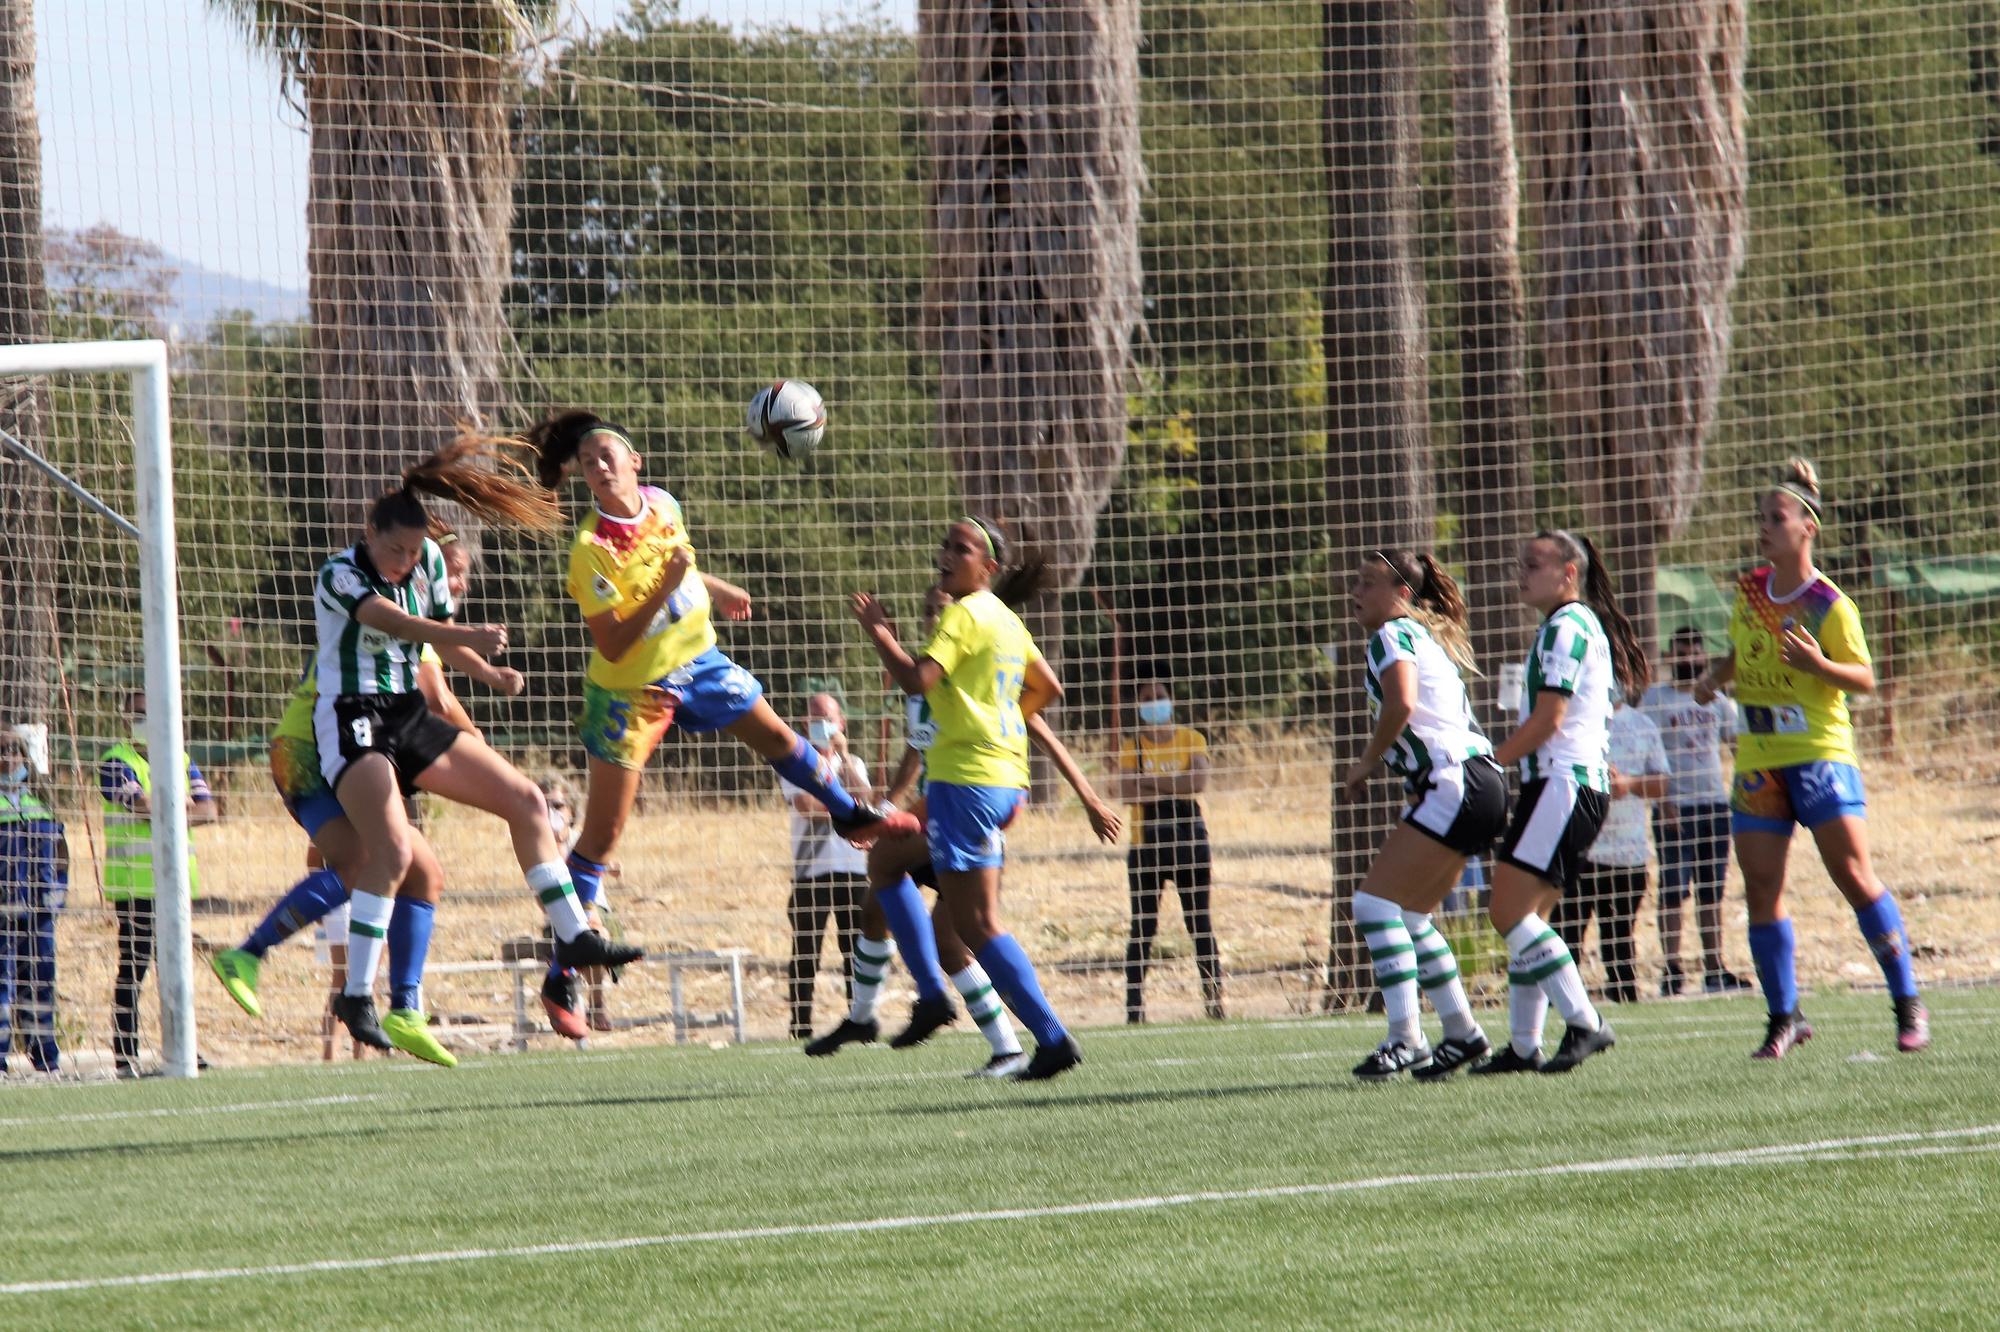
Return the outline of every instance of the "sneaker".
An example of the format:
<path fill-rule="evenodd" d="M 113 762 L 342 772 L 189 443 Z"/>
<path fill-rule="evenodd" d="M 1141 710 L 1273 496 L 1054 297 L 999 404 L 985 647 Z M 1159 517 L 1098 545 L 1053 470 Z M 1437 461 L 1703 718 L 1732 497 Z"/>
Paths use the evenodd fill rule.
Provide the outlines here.
<path fill-rule="evenodd" d="M 551 1027 L 556 1034 L 573 1041 L 581 1041 L 588 1036 L 588 1028 L 577 1012 L 579 985 L 578 977 L 571 971 L 546 974 L 540 989 L 541 1002 Z"/>
<path fill-rule="evenodd" d="M 382 1029 L 396 1047 L 422 1060 L 448 1068 L 456 1067 L 458 1059 L 440 1044 L 429 1031 L 430 1020 L 424 1013 L 410 1009 L 392 1009 L 382 1020 Z"/>
<path fill-rule="evenodd" d="M 1753 1059 L 1781 1059 L 1793 1048 L 1812 1038 L 1813 1030 L 1800 1011 L 1795 1009 L 1789 1014 L 1771 1015 L 1768 1020 L 1767 1032 L 1763 1042 L 1752 1054 Z"/>
<path fill-rule="evenodd" d="M 352 996 L 344 993 L 333 997 L 331 1006 L 335 1016 L 347 1028 L 353 1040 L 385 1052 L 396 1047 L 380 1025 L 373 996 Z"/>
<path fill-rule="evenodd" d="M 1916 995 L 1894 1000 L 1897 1034 L 1897 1047 L 1900 1052 L 1917 1052 L 1925 1049 L 1931 1044 L 1927 1009 Z"/>
<path fill-rule="evenodd" d="M 1354 1076 L 1365 1081 L 1386 1081 L 1401 1072 L 1419 1067 L 1428 1063 L 1432 1056 L 1431 1050 L 1420 1043 L 1414 1047 L 1400 1040 L 1391 1039 L 1385 1041 L 1351 1070 Z"/>
<path fill-rule="evenodd" d="M 804 1054 L 813 1057 L 833 1056 L 845 1045 L 851 1043 L 873 1043 L 879 1036 L 879 1025 L 873 1021 L 859 1022 L 846 1017 L 835 1029 L 826 1035 L 807 1042 L 804 1047 Z"/>
<path fill-rule="evenodd" d="M 955 1006 L 946 998 L 928 1000 L 920 998 L 913 1004 L 909 1025 L 889 1041 L 890 1049 L 912 1048 L 923 1043 L 939 1030 L 951 1024 L 958 1014 Z"/>
<path fill-rule="evenodd" d="M 1082 1062 L 1081 1051 L 1073 1037 L 1065 1036 L 1061 1041 L 1049 1044 L 1039 1044 L 1025 1067 L 1013 1075 L 1015 1081 L 1036 1081 L 1052 1079 Z"/>
<path fill-rule="evenodd" d="M 1668 960 L 1659 985 L 1659 997 L 1666 998 L 1678 997 L 1683 993 L 1686 977 L 1679 960 Z"/>
<path fill-rule="evenodd" d="M 1017 1052 L 1010 1054 L 996 1054 L 984 1065 L 966 1074 L 969 1079 L 1006 1079 L 1015 1077 L 1028 1067 L 1029 1059 L 1024 1052 Z"/>
<path fill-rule="evenodd" d="M 1483 1032 L 1476 1029 L 1472 1035 L 1464 1039 L 1448 1038 L 1439 1042 L 1433 1049 L 1430 1062 L 1412 1070 L 1413 1078 L 1422 1081 L 1440 1081 L 1446 1079 L 1457 1069 L 1468 1064 L 1473 1066 L 1471 1071 L 1477 1072 L 1480 1066 L 1479 1062 L 1491 1053 L 1490 1042 Z"/>
<path fill-rule="evenodd" d="M 1599 1027 L 1592 1031 L 1583 1031 L 1573 1026 L 1567 1026 L 1556 1054 L 1545 1063 L 1540 1071 L 1547 1074 L 1569 1073 L 1590 1056 L 1612 1048 L 1616 1042 L 1615 1034 L 1609 1023 L 1601 1020 Z"/>
<path fill-rule="evenodd" d="M 241 949 L 231 948 L 211 956 L 211 967 L 226 991 L 245 1013 L 253 1018 L 262 1018 L 261 1003 L 257 994 L 261 961 L 257 956 Z"/>
<path fill-rule="evenodd" d="M 1725 994 L 1749 992 L 1755 988 L 1751 982 L 1725 969 L 1704 973 L 1702 989 L 1705 994 Z"/>
<path fill-rule="evenodd" d="M 1544 1066 L 1544 1060 L 1539 1050 L 1526 1057 L 1519 1055 L 1510 1044 L 1501 1046 L 1497 1054 L 1470 1070 L 1471 1075 L 1480 1076 L 1540 1072 Z"/>
<path fill-rule="evenodd" d="M 565 969 L 577 970 L 589 967 L 619 967 L 643 959 L 645 955 L 644 948 L 610 941 L 600 930 L 585 930 L 567 942 L 557 941 L 553 949 L 555 962 Z"/>
<path fill-rule="evenodd" d="M 890 809 L 857 801 L 854 815 L 846 819 L 831 819 L 835 832 L 857 847 L 865 847 L 884 836 L 913 836 L 923 832 L 923 825 L 912 815 L 905 811 Z"/>

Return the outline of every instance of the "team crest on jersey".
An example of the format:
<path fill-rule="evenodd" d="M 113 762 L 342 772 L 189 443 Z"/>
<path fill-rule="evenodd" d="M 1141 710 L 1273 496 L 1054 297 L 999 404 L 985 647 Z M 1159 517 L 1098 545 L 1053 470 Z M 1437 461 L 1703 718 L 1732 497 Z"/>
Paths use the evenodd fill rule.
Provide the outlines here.
<path fill-rule="evenodd" d="M 593 574 L 592 589 L 596 598 L 602 601 L 613 602 L 620 600 L 620 596 L 616 588 L 608 578 L 601 573 Z"/>

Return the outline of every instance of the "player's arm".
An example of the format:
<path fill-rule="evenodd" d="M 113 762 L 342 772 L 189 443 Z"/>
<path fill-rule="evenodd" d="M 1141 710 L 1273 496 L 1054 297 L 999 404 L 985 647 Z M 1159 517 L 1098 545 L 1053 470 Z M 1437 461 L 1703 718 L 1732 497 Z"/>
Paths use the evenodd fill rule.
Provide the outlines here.
<path fill-rule="evenodd" d="M 1059 679 L 1041 655 L 1032 655 L 1026 665 L 1019 703 L 1020 710 L 1024 718 L 1033 718 L 1046 707 L 1062 698 L 1064 691 Z"/>
<path fill-rule="evenodd" d="M 678 588 L 693 562 L 692 552 L 685 546 L 677 549 L 663 570 L 659 581 L 650 594 L 629 611 L 616 607 L 586 617 L 585 622 L 597 651 L 609 661 L 621 661 L 645 635 L 653 620 Z"/>
<path fill-rule="evenodd" d="M 923 754 L 918 750 L 906 746 L 890 785 L 886 802 L 899 809 L 904 807 L 904 802 L 913 794 L 923 763 Z"/>
<path fill-rule="evenodd" d="M 1712 659 L 1693 685 L 1692 696 L 1697 703 L 1706 704 L 1712 700 L 1733 681 L 1735 670 L 1735 656 L 1734 649 L 1720 657 Z"/>
<path fill-rule="evenodd" d="M 424 696 L 429 711 L 456 728 L 476 736 L 480 734 L 459 700 L 451 689 L 439 662 L 427 657 L 419 663 L 418 678 L 418 689 Z"/>
<path fill-rule="evenodd" d="M 933 658 L 914 659 L 900 643 L 893 624 L 881 604 L 872 594 L 863 592 L 850 596 L 850 608 L 896 686 L 909 696 L 923 696 L 945 678 L 946 668 Z"/>
<path fill-rule="evenodd" d="M 1872 694 L 1877 686 L 1871 662 L 1863 660 L 1836 660 L 1804 629 L 1794 624 L 1784 630 L 1781 642 L 1781 655 L 1786 665 L 1795 670 L 1802 670 L 1849 694 Z M 1837 644 L 1833 651 L 1841 653 Z"/>
<path fill-rule="evenodd" d="M 1413 714 L 1417 672 L 1414 661 L 1396 660 L 1389 663 L 1378 675 L 1382 697 L 1378 718 L 1368 745 L 1342 778 L 1342 791 L 1351 799 L 1357 798 L 1399 736 Z"/>
<path fill-rule="evenodd" d="M 505 625 L 493 624 L 461 625 L 449 620 L 435 620 L 412 615 L 383 598 L 371 595 L 360 602 L 351 614 L 357 622 L 406 642 L 430 643 L 443 657 L 453 648 L 464 648 L 481 657 L 504 650 L 508 641 Z"/>
<path fill-rule="evenodd" d="M 1532 713 L 1495 751 L 1494 758 L 1502 767 L 1511 766 L 1542 747 L 1557 733 L 1566 713 L 1571 694 L 1561 690 L 1545 689 L 1539 691 Z"/>
<path fill-rule="evenodd" d="M 1115 807 L 1099 797 L 1071 753 L 1040 715 L 1029 715 L 1026 724 L 1030 740 L 1049 757 L 1065 780 L 1083 802 L 1094 831 L 1101 842 L 1116 842 L 1122 831 L 1122 819 Z"/>
<path fill-rule="evenodd" d="M 701 576 L 713 608 L 729 620 L 744 620 L 750 618 L 752 611 L 752 598 L 746 589 L 703 571 Z"/>

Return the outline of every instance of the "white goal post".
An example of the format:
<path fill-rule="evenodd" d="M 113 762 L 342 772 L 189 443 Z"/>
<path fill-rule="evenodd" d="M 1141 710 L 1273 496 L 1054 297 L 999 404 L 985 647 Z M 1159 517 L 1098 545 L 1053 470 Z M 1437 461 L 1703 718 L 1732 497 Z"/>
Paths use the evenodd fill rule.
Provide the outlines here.
<path fill-rule="evenodd" d="M 80 374 L 124 372 L 130 375 L 134 436 L 141 605 L 149 755 L 152 777 L 152 842 L 157 930 L 155 964 L 160 996 L 163 1072 L 170 1077 L 193 1078 L 197 1073 L 188 846 L 186 760 L 181 692 L 181 661 L 167 346 L 162 340 L 57 343 L 0 347 L 0 376 Z"/>

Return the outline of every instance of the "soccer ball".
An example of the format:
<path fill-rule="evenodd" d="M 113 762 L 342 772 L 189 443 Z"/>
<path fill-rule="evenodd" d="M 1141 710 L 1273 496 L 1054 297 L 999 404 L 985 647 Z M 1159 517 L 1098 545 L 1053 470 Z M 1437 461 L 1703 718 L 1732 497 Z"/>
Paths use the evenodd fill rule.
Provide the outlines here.
<path fill-rule="evenodd" d="M 819 392 L 810 384 L 795 380 L 778 380 L 757 392 L 750 401 L 746 414 L 746 433 L 780 459 L 793 462 L 802 462 L 819 443 L 824 434 L 827 421 L 826 408 Z"/>

